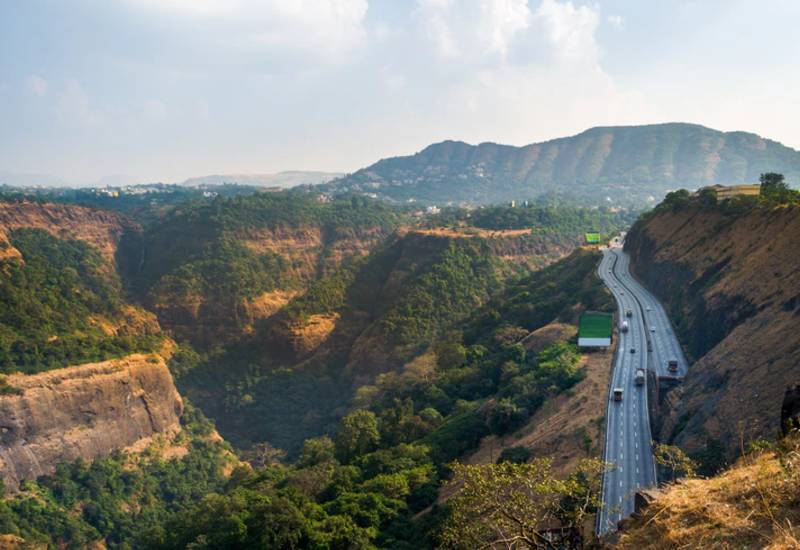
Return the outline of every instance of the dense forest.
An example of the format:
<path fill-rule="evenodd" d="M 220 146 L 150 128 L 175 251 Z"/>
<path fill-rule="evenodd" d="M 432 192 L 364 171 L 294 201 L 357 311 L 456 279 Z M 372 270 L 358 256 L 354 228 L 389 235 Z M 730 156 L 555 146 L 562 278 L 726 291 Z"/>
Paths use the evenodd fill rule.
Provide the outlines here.
<path fill-rule="evenodd" d="M 120 356 L 136 351 L 152 351 L 160 339 L 148 332 L 146 324 L 136 327 L 126 318 L 137 313 L 125 310 L 120 279 L 114 271 L 110 270 L 96 250 L 81 241 L 59 239 L 40 229 L 21 229 L 10 233 L 10 244 L 20 252 L 22 258 L 6 260 L 0 264 L 0 301 L 4 305 L 0 310 L 0 368 L 5 372 L 20 371 L 30 373 L 57 367 Z M 114 327 L 113 331 L 104 329 L 104 325 Z"/>
<path fill-rule="evenodd" d="M 609 233 L 624 226 L 630 214 L 568 207 L 500 207 L 427 216 L 359 196 L 332 200 L 305 193 L 268 193 L 182 203 L 169 211 L 139 216 L 146 222 L 140 232 L 122 231 L 114 264 L 84 241 L 57 237 L 41 228 L 9 231 L 9 242 L 21 255 L 3 262 L 2 358 L 5 371 L 32 372 L 161 347 L 165 336 L 177 338 L 167 365 L 188 403 L 181 433 L 174 441 L 163 440 L 141 455 L 122 452 L 90 463 L 70 462 L 5 498 L 0 514 L 3 532 L 60 547 L 83 548 L 101 539 L 110 548 L 257 548 L 422 548 L 440 545 L 459 547 L 446 540 L 447 525 L 469 510 L 439 501 L 440 489 L 452 478 L 471 474 L 450 464 L 478 446 L 483 437 L 519 430 L 546 402 L 582 381 L 585 372 L 574 341 L 565 338 L 533 352 L 519 343 L 529 333 L 554 321 L 574 323 L 581 310 L 611 308 L 610 298 L 594 274 L 598 253 L 580 249 L 558 262 L 553 259 L 575 247 L 587 229 Z M 198 296 L 210 304 L 230 304 L 214 314 L 234 320 L 248 301 L 274 291 L 286 292 L 287 302 L 233 339 L 217 338 L 197 347 L 170 326 L 162 304 Z M 594 507 L 595 476 L 590 468 L 569 486 L 587 498 L 575 518 Z M 522 475 L 527 457 L 516 451 L 502 454 L 503 472 Z M 540 486 L 565 498 L 547 463 L 532 463 L 551 483 Z M 508 258 L 542 250 L 538 271 Z M 269 247 L 276 239 L 294 239 L 299 250 Z M 532 229 L 531 235 L 511 233 L 510 241 L 493 231 Z M 162 331 L 144 307 L 152 307 L 167 330 Z M 205 413 L 229 443 L 221 443 Z M 133 313 L 152 322 L 134 326 Z"/>
<path fill-rule="evenodd" d="M 184 434 L 175 443 L 189 449 L 181 459 L 162 460 L 157 450 L 139 457 L 122 454 L 90 463 L 63 464 L 55 474 L 27 484 L 24 492 L 5 501 L 0 516 L 5 532 L 17 534 L 30 541 L 59 541 L 69 548 L 83 548 L 92 540 L 104 539 L 109 548 L 234 548 L 257 547 L 296 548 L 423 548 L 446 542 L 438 535 L 454 511 L 435 503 L 441 484 L 453 474 L 448 463 L 473 447 L 486 435 L 505 433 L 522 425 L 548 398 L 566 390 L 583 377 L 574 342 L 560 341 L 535 354 L 528 353 L 518 342 L 523 335 L 554 320 L 573 321 L 576 307 L 607 308 L 610 299 L 594 275 L 597 256 L 589 252 L 577 252 L 567 259 L 516 282 L 444 332 L 430 338 L 430 346 L 401 370 L 383 373 L 371 384 L 362 386 L 344 416 L 324 435 L 306 440 L 288 463 L 284 452 L 268 444 L 257 444 L 241 454 L 250 464 L 236 467 L 228 479 L 220 472 L 237 462 L 226 446 L 209 438 L 212 428 L 197 409 L 189 406 L 183 418 Z M 194 358 L 179 353 L 172 362 L 177 375 Z"/>

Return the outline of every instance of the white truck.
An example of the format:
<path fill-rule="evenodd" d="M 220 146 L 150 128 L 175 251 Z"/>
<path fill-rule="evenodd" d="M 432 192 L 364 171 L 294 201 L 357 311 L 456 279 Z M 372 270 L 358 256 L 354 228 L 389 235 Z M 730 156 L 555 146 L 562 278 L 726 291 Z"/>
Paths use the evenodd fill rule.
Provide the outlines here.
<path fill-rule="evenodd" d="M 629 329 L 629 326 L 627 321 L 623 321 L 620 327 L 620 331 L 624 333 L 627 333 Z"/>
<path fill-rule="evenodd" d="M 613 397 L 614 401 L 622 401 L 623 389 L 621 388 L 614 388 L 613 393 Z"/>

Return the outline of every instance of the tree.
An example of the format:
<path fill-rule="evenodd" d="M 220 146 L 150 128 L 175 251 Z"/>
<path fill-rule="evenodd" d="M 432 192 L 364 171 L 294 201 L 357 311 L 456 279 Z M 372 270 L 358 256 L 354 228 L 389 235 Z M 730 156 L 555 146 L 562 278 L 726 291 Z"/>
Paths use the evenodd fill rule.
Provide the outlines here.
<path fill-rule="evenodd" d="M 664 208 L 669 208 L 673 210 L 677 210 L 688 205 L 690 200 L 690 192 L 684 189 L 681 189 L 668 193 L 665 197 L 660 206 Z"/>
<path fill-rule="evenodd" d="M 359 409 L 352 412 L 343 418 L 336 436 L 335 445 L 337 455 L 343 462 L 347 462 L 356 457 L 367 453 L 374 449 L 380 441 L 377 418 L 373 412 L 363 409 Z"/>
<path fill-rule="evenodd" d="M 785 181 L 783 174 L 770 172 L 761 174 L 759 180 L 761 184 L 760 196 L 783 203 L 787 202 L 792 199 L 794 193 Z"/>
<path fill-rule="evenodd" d="M 287 454 L 284 450 L 277 448 L 266 442 L 260 442 L 255 444 L 252 448 L 242 453 L 244 458 L 256 469 L 262 469 L 266 467 L 280 464 Z"/>
<path fill-rule="evenodd" d="M 706 187 L 698 190 L 698 196 L 700 203 L 704 206 L 715 206 L 717 203 L 717 196 L 715 191 L 712 188 Z"/>
<path fill-rule="evenodd" d="M 656 463 L 670 470 L 671 480 L 675 480 L 678 475 L 686 477 L 695 477 L 697 473 L 698 464 L 687 455 L 678 447 L 673 445 L 659 444 L 655 444 L 653 450 Z"/>
<path fill-rule="evenodd" d="M 510 462 L 520 464 L 527 462 L 532 455 L 532 452 L 527 447 L 521 446 L 513 446 L 515 447 L 504 448 L 496 462 Z"/>
<path fill-rule="evenodd" d="M 335 449 L 333 441 L 327 436 L 320 436 L 322 437 L 308 439 L 304 441 L 303 447 L 299 457 L 294 465 L 299 468 L 305 468 L 328 462 L 333 462 L 335 459 Z"/>
<path fill-rule="evenodd" d="M 482 465 L 453 464 L 454 478 L 453 483 L 461 488 L 457 496 L 450 500 L 450 513 L 442 529 L 441 542 L 443 547 L 459 549 L 576 547 L 582 544 L 587 516 L 601 505 L 600 496 L 601 479 L 605 468 L 602 462 L 595 460 L 583 460 L 574 474 L 565 479 L 556 478 L 551 471 L 552 459 L 535 459 L 529 463 L 517 464 L 510 462 Z"/>

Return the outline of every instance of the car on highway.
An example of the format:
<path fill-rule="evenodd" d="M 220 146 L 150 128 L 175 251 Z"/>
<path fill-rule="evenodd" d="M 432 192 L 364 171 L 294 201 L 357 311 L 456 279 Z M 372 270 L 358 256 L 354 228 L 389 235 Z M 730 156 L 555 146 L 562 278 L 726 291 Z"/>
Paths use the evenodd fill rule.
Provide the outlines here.
<path fill-rule="evenodd" d="M 622 401 L 623 392 L 623 388 L 614 388 L 613 393 L 613 397 L 614 401 Z"/>
<path fill-rule="evenodd" d="M 651 326 L 650 328 L 650 332 L 654 332 L 656 331 L 656 327 L 655 326 Z"/>
<path fill-rule="evenodd" d="M 649 306 L 647 306 L 646 309 L 647 311 L 651 311 L 651 307 Z"/>
<path fill-rule="evenodd" d="M 634 354 L 636 352 L 635 348 L 631 348 L 630 351 L 631 354 Z"/>

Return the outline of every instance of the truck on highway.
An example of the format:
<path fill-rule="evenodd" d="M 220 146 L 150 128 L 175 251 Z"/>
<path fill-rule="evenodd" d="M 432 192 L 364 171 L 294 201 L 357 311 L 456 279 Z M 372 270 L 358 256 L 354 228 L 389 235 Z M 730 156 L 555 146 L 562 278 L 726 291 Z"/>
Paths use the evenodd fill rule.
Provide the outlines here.
<path fill-rule="evenodd" d="M 636 385 L 639 386 L 643 385 L 645 381 L 645 373 L 644 369 L 640 368 L 636 370 L 634 380 Z"/>
<path fill-rule="evenodd" d="M 624 333 L 628 332 L 629 328 L 627 321 L 623 321 L 620 327 L 620 331 Z"/>
<path fill-rule="evenodd" d="M 675 359 L 670 359 L 668 362 L 667 367 L 668 371 L 673 373 L 678 371 L 678 361 Z"/>
<path fill-rule="evenodd" d="M 613 397 L 614 401 L 622 401 L 623 389 L 621 388 L 614 388 L 613 393 Z"/>
<path fill-rule="evenodd" d="M 627 316 L 625 317 L 632 317 L 633 313 L 631 309 L 626 309 L 625 315 Z"/>

